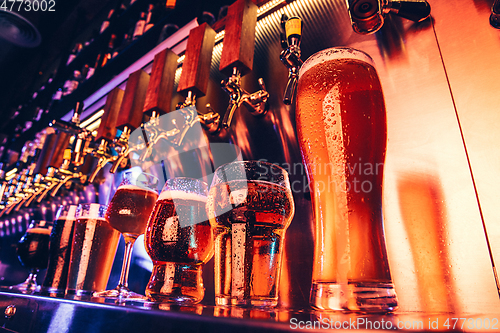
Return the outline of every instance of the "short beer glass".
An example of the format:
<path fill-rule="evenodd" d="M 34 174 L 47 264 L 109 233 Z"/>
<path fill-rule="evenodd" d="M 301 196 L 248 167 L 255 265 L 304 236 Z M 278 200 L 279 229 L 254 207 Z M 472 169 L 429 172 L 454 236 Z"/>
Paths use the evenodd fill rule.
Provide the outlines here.
<path fill-rule="evenodd" d="M 215 297 L 216 305 L 233 305 L 242 306 L 273 307 L 277 305 L 282 256 L 285 233 L 294 215 L 294 204 L 287 172 L 277 165 L 260 161 L 239 161 L 220 166 L 215 172 L 207 203 L 207 213 L 215 232 Z"/>
<path fill-rule="evenodd" d="M 202 277 L 202 266 L 213 257 L 213 238 L 212 229 L 208 220 L 205 209 L 208 191 L 206 182 L 196 179 L 179 177 L 167 180 L 156 203 L 147 226 L 145 237 L 146 250 L 153 262 L 154 266 L 152 274 L 146 289 L 146 296 L 153 301 L 186 305 L 196 304 L 203 299 L 205 290 Z"/>
<path fill-rule="evenodd" d="M 311 193 L 315 223 L 315 242 L 312 284 L 310 300 L 312 306 L 321 309 L 375 312 L 392 311 L 397 307 L 397 300 L 390 273 L 385 242 L 382 215 L 382 191 L 383 169 L 386 149 L 387 131 L 385 106 L 380 82 L 372 60 L 366 53 L 349 48 L 332 48 L 318 52 L 305 61 L 300 70 L 296 103 L 296 121 L 303 162 L 306 167 Z"/>

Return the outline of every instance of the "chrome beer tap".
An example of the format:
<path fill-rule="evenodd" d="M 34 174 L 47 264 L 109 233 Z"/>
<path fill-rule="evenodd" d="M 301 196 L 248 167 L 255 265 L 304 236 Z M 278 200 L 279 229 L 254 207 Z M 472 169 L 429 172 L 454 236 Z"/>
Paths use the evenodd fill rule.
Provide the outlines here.
<path fill-rule="evenodd" d="M 178 105 L 177 112 L 162 116 L 163 120 L 160 125 L 160 117 L 154 115 L 149 122 L 143 125 L 143 132 L 145 140 L 148 141 L 137 147 L 143 151 L 140 157 L 140 161 L 145 161 L 147 157 L 151 155 L 154 146 L 162 139 L 164 139 L 175 147 L 180 147 L 189 129 L 193 127 L 197 122 L 202 123 L 204 115 L 199 114 L 195 107 L 195 100 L 191 92 L 188 92 L 188 98 L 186 98 L 186 102 Z M 170 121 L 166 123 L 165 118 Z M 169 117 L 169 115 L 174 115 L 176 116 Z"/>
<path fill-rule="evenodd" d="M 44 197 L 49 192 L 53 198 L 61 188 L 71 180 L 78 179 L 81 183 L 85 183 L 87 176 L 76 170 L 84 163 L 86 155 L 93 151 L 89 147 L 93 137 L 91 132 L 84 128 L 79 127 L 80 121 L 80 115 L 83 110 L 83 103 L 77 102 L 75 107 L 73 116 L 70 122 L 56 121 L 51 122 L 50 126 L 56 127 L 60 130 L 74 135 L 74 144 L 73 149 L 65 149 L 62 165 L 56 171 L 50 186 L 45 189 L 44 194 L 39 199 Z"/>
<path fill-rule="evenodd" d="M 259 78 L 258 82 L 261 90 L 251 94 L 244 90 L 241 86 L 241 74 L 237 67 L 234 67 L 232 76 L 226 80 L 221 81 L 221 88 L 228 93 L 230 97 L 229 105 L 224 116 L 222 124 L 223 128 L 229 128 L 235 111 L 242 105 L 246 107 L 252 115 L 256 116 L 263 115 L 267 112 L 267 101 L 269 94 L 266 89 L 263 79 Z"/>
<path fill-rule="evenodd" d="M 293 17 L 289 19 L 284 13 L 281 19 L 282 28 L 285 32 L 281 34 L 281 43 L 283 50 L 280 55 L 280 59 L 285 66 L 289 69 L 289 75 L 283 98 L 283 103 L 287 105 L 291 104 L 296 91 L 298 78 L 299 70 L 303 63 L 301 56 L 301 51 L 300 47 L 303 21 L 298 17 Z"/>
<path fill-rule="evenodd" d="M 179 130 L 178 125 L 174 121 L 174 126 L 178 128 L 168 135 L 164 133 L 163 137 L 169 137 L 177 135 L 183 132 L 185 133 L 179 137 L 173 145 L 179 145 L 188 129 L 194 125 L 194 123 L 199 122 L 208 132 L 212 134 L 218 132 L 220 129 L 220 115 L 213 110 L 210 106 L 210 104 L 206 105 L 208 112 L 204 114 L 197 111 L 198 117 L 195 118 L 191 117 L 191 113 L 184 113 L 187 127 L 184 126 L 185 131 Z M 191 106 L 196 107 L 196 95 L 192 91 L 188 91 L 186 99 L 183 103 L 178 103 L 176 107 L 177 110 L 181 110 L 186 107 L 190 107 Z"/>
<path fill-rule="evenodd" d="M 88 178 L 88 182 L 90 183 L 94 182 L 95 179 L 100 170 L 108 163 L 112 163 L 118 159 L 118 155 L 112 153 L 112 142 L 110 145 L 106 139 L 101 139 L 98 146 L 92 151 L 92 155 L 97 158 L 97 165 Z"/>
<path fill-rule="evenodd" d="M 130 146 L 129 139 L 132 132 L 128 126 L 125 126 L 120 136 L 113 141 L 114 148 L 118 148 L 118 156 L 114 161 L 110 169 L 110 173 L 115 173 L 119 167 L 125 168 L 129 161 L 125 158 L 131 153 L 137 151 L 142 151 L 146 146 L 145 142 L 140 142 Z"/>
<path fill-rule="evenodd" d="M 346 0 L 349 15 L 353 29 L 356 33 L 363 34 L 369 34 L 374 33 L 380 29 L 384 23 L 385 14 L 393 14 L 415 22 L 420 22 L 428 18 L 431 12 L 431 8 L 428 2 L 419 0 L 415 1 L 385 0 Z"/>

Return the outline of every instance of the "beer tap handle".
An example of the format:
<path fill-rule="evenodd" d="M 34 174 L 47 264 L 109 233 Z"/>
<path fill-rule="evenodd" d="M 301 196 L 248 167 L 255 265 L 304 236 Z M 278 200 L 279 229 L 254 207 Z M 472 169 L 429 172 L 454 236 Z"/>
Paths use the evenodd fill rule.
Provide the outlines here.
<path fill-rule="evenodd" d="M 149 74 L 142 70 L 139 70 L 130 74 L 128 79 L 118 115 L 117 126 L 116 127 L 122 131 L 121 135 L 113 141 L 114 147 L 121 147 L 118 156 L 114 161 L 110 171 L 111 173 L 115 173 L 122 162 L 128 156 L 131 149 L 128 141 L 133 130 L 140 127 L 143 121 L 143 109 L 146 98 L 147 89 L 150 79 Z"/>
<path fill-rule="evenodd" d="M 187 43 L 184 62 L 183 60 L 182 73 L 179 82 L 177 91 L 182 94 L 186 95 L 189 91 L 196 96 L 201 97 L 205 95 L 207 90 L 209 78 L 212 54 L 215 42 L 215 31 L 206 23 L 204 23 L 190 31 Z"/>
<path fill-rule="evenodd" d="M 289 69 L 289 75 L 284 94 L 283 103 L 287 105 L 291 104 L 296 91 L 299 70 L 302 65 L 300 45 L 301 41 L 302 29 L 303 24 L 301 19 L 298 17 L 293 17 L 289 19 L 283 13 L 282 20 L 282 26 L 284 26 L 286 39 L 287 48 L 281 52 L 280 59 L 285 66 Z M 282 43 L 282 45 L 286 43 Z"/>
<path fill-rule="evenodd" d="M 431 11 L 431 7 L 427 1 L 407 1 L 393 0 L 388 3 L 388 5 L 384 8 L 384 12 L 388 12 L 415 22 L 420 22 L 426 19 L 430 16 Z"/>
<path fill-rule="evenodd" d="M 175 78 L 175 73 L 177 68 L 179 56 L 170 50 L 166 49 L 155 55 L 148 85 L 143 112 L 150 116 L 151 116 L 153 112 L 157 115 L 161 115 L 170 112 Z"/>

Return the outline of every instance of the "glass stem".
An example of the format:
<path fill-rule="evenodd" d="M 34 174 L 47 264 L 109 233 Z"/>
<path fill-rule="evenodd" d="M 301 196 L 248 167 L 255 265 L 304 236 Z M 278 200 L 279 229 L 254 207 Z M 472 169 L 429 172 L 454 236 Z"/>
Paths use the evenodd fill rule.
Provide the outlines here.
<path fill-rule="evenodd" d="M 27 282 L 29 287 L 32 285 L 36 285 L 36 279 L 38 271 L 38 269 L 31 269 L 30 273 L 27 280 L 25 281 Z"/>
<path fill-rule="evenodd" d="M 118 290 L 123 288 L 127 289 L 128 287 L 128 278 L 130 265 L 131 261 L 131 257 L 133 246 L 135 242 L 135 239 L 127 238 L 129 237 L 124 237 L 126 242 L 125 247 L 125 251 L 120 278 L 118 286 Z"/>

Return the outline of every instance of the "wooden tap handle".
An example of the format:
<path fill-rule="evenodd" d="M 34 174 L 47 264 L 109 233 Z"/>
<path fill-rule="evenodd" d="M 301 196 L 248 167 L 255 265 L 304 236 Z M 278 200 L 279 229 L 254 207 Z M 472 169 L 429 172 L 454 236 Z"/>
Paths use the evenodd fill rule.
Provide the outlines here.
<path fill-rule="evenodd" d="M 255 31 L 257 19 L 257 11 L 258 7 L 250 0 L 239 0 L 229 6 L 225 24 L 225 32 L 219 70 L 227 76 L 231 76 L 235 66 L 240 72 L 242 76 L 252 70 L 255 45 Z"/>
<path fill-rule="evenodd" d="M 57 168 L 61 167 L 64 157 L 64 151 L 68 148 L 70 139 L 72 135 L 71 133 L 60 131 L 57 135 L 56 142 L 52 150 L 50 158 L 48 165 L 52 167 Z"/>
<path fill-rule="evenodd" d="M 173 90 L 175 78 L 175 74 L 177 67 L 177 61 L 180 57 L 169 49 L 164 50 L 155 55 L 151 72 L 150 79 L 147 90 L 145 103 L 143 112 L 149 115 L 154 111 L 161 115 L 162 114 L 170 112 L 172 108 L 171 106 Z"/>
<path fill-rule="evenodd" d="M 142 70 L 139 70 L 130 74 L 126 86 L 117 121 L 117 129 L 123 130 L 125 126 L 132 130 L 140 127 L 143 117 L 143 108 L 146 97 L 147 87 L 150 79 L 149 74 Z"/>
<path fill-rule="evenodd" d="M 213 49 L 215 42 L 215 31 L 206 23 L 203 24 L 191 30 L 188 38 L 185 55 L 185 59 L 182 68 L 182 72 L 177 91 L 187 96 L 188 91 L 192 91 L 197 97 L 201 97 L 206 94 L 209 78 L 212 54 Z"/>
<path fill-rule="evenodd" d="M 51 154 L 57 139 L 57 135 L 54 133 L 52 134 L 48 134 L 46 138 L 42 149 L 39 156 L 35 170 L 35 174 L 41 174 L 45 175 L 47 173 L 47 169 L 49 165 Z"/>
<path fill-rule="evenodd" d="M 104 113 L 101 118 L 101 122 L 98 129 L 96 138 L 96 142 L 98 142 L 102 139 L 105 139 L 111 141 L 115 138 L 117 131 L 116 125 L 117 125 L 118 116 L 123 99 L 124 95 L 124 91 L 117 87 L 109 92 L 106 98 L 106 102 L 104 108 Z"/>

